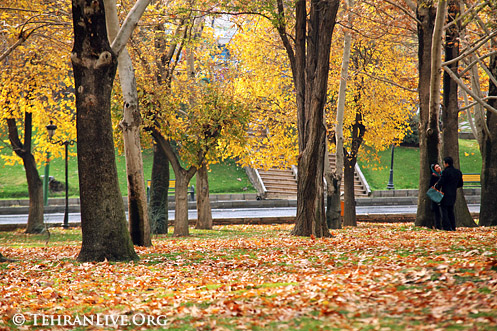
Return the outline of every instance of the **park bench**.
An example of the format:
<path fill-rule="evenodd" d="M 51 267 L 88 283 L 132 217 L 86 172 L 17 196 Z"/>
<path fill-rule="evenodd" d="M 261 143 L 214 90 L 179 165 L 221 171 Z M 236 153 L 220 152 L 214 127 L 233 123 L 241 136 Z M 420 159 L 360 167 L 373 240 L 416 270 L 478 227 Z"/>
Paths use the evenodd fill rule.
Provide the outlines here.
<path fill-rule="evenodd" d="M 187 192 L 189 195 L 191 201 L 194 201 L 195 199 L 195 190 L 194 185 L 192 185 L 188 187 L 188 191 Z M 175 179 L 171 179 L 169 182 L 169 187 L 168 192 L 174 194 L 175 194 L 175 185 L 176 181 Z M 151 180 L 147 180 L 147 200 L 151 199 L 150 198 L 150 192 Z"/>
<path fill-rule="evenodd" d="M 481 187 L 480 174 L 476 173 L 463 173 L 463 177 L 464 187 Z"/>

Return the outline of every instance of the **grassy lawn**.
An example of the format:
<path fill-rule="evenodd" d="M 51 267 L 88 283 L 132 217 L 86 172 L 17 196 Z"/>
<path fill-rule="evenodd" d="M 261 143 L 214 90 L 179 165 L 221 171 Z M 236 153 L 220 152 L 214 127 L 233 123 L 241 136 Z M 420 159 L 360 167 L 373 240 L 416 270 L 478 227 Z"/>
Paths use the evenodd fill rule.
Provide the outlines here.
<path fill-rule="evenodd" d="M 215 164 L 211 166 L 211 171 L 209 177 L 210 193 L 246 193 L 255 192 L 243 168 L 237 166 L 233 160 L 227 160 L 221 164 Z M 0 199 L 23 198 L 28 198 L 28 191 L 24 168 L 22 165 L 10 166 L 5 166 L 2 160 L 0 160 Z M 76 156 L 69 159 L 68 165 L 69 181 L 69 196 L 74 197 L 79 197 L 77 162 Z M 65 168 L 64 159 L 52 159 L 49 167 L 50 171 L 49 175 L 61 182 L 65 182 Z M 127 195 L 125 159 L 124 155 L 117 155 L 116 159 L 117 165 L 120 188 L 123 195 Z M 153 153 L 149 150 L 145 150 L 143 156 L 145 179 L 149 179 L 151 175 L 153 157 Z M 65 196 L 64 192 L 50 193 L 50 197 L 61 196 Z M 44 175 L 45 168 L 43 166 L 38 169 L 40 176 Z M 174 173 L 171 166 L 170 171 L 171 178 L 174 178 Z M 191 184 L 195 185 L 196 176 L 191 180 Z"/>
<path fill-rule="evenodd" d="M 253 225 L 219 226 L 210 231 L 192 229 L 192 235 L 184 239 L 161 234 L 153 237 L 153 247 L 136 248 L 141 260 L 133 263 L 112 262 L 80 263 L 75 260 L 81 246 L 81 229 L 50 229 L 51 235 L 26 235 L 20 231 L 0 233 L 1 253 L 15 261 L 0 264 L 0 330 L 52 329 L 59 320 L 56 316 L 68 316 L 67 324 L 87 318 L 118 316 L 117 325 L 111 325 L 112 320 L 91 329 L 108 330 L 361 330 L 495 330 L 497 326 L 497 301 L 495 280 L 497 276 L 497 251 L 494 228 L 461 228 L 455 233 L 413 227 L 411 223 L 373 224 L 360 223 L 358 227 L 349 227 L 334 231 L 332 238 L 316 239 L 290 236 L 291 225 Z M 160 326 L 141 322 L 143 317 L 156 322 L 160 320 Z M 23 326 L 15 325 L 14 321 L 19 321 L 20 313 L 26 319 Z M 77 324 L 71 329 L 82 330 L 88 329 Z"/>
<path fill-rule="evenodd" d="M 240 193 L 255 192 L 243 169 L 236 165 L 233 160 L 228 160 L 222 163 L 212 165 L 209 176 L 210 193 Z M 419 149 L 408 147 L 396 147 L 394 154 L 394 185 L 396 189 L 410 189 L 417 188 L 419 179 Z M 21 198 L 28 198 L 28 192 L 23 165 L 5 167 L 0 159 L 0 199 Z M 389 179 L 391 155 L 391 150 L 389 149 L 378 153 L 380 161 L 366 162 L 360 159 L 359 164 L 372 190 L 385 190 Z M 472 140 L 460 140 L 460 150 L 461 170 L 465 173 L 481 173 L 481 158 L 476 141 Z M 69 160 L 69 194 L 73 197 L 79 196 L 78 185 L 77 161 L 74 157 Z M 65 182 L 64 159 L 53 159 L 50 164 L 50 176 L 54 176 L 58 181 Z M 122 194 L 127 195 L 126 181 L 125 158 L 121 155 L 117 155 L 117 162 L 119 181 Z M 153 157 L 151 151 L 147 150 L 143 153 L 145 179 L 150 179 Z M 63 191 L 49 196 L 64 196 Z M 40 175 L 44 175 L 44 167 L 40 167 L 39 171 Z M 190 184 L 195 185 L 195 176 Z M 171 177 L 175 176 L 171 167 Z"/>
<path fill-rule="evenodd" d="M 396 147 L 394 150 L 394 172 L 393 181 L 395 189 L 410 189 L 417 188 L 419 184 L 419 148 L 409 147 Z M 369 184 L 372 190 L 385 190 L 389 181 L 391 156 L 391 149 L 389 149 L 378 153 L 381 160 L 367 163 L 365 162 L 359 162 L 361 169 Z M 481 156 L 479 152 L 478 145 L 475 140 L 463 140 L 459 140 L 460 148 L 460 153 L 461 171 L 464 173 L 481 173 Z"/>

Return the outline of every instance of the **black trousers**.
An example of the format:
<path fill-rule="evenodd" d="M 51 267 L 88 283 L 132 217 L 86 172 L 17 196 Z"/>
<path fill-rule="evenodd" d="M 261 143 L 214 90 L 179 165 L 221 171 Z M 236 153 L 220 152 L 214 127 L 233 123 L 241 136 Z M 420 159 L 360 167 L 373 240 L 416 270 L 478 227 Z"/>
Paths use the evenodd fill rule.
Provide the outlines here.
<path fill-rule="evenodd" d="M 439 207 L 441 207 L 442 217 L 442 226 L 443 230 L 451 231 L 455 231 L 456 229 L 456 224 L 454 210 L 454 205 L 445 205 L 443 204 Z"/>
<path fill-rule="evenodd" d="M 435 221 L 435 228 L 438 229 L 442 229 L 442 218 L 440 206 L 439 204 L 433 201 L 431 203 L 431 209 L 434 215 Z"/>

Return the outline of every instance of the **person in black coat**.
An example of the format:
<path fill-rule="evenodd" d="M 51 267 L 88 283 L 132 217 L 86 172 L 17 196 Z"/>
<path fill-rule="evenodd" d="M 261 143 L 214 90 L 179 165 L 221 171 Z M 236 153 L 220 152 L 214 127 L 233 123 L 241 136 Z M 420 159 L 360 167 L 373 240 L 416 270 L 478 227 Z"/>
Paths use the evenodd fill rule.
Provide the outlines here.
<path fill-rule="evenodd" d="M 435 187 L 443 192 L 444 196 L 440 203 L 442 214 L 442 226 L 444 230 L 452 231 L 456 231 L 456 225 L 454 211 L 454 205 L 456 201 L 457 188 L 462 187 L 463 185 L 462 174 L 460 170 L 454 168 L 452 157 L 444 157 L 444 169 L 438 182 Z"/>
<path fill-rule="evenodd" d="M 439 180 L 441 176 L 441 172 L 442 172 L 440 165 L 437 163 L 431 165 L 430 170 L 431 168 L 430 187 L 432 187 L 436 185 Z M 431 209 L 434 214 L 435 220 L 435 228 L 440 230 L 442 228 L 440 204 L 434 201 L 431 201 Z"/>

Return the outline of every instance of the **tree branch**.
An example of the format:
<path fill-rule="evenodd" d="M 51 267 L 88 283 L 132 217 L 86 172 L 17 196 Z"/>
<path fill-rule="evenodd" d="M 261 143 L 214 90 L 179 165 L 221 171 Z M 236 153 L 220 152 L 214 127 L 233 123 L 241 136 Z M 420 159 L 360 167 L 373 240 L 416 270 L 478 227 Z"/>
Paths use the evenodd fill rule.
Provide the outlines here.
<path fill-rule="evenodd" d="M 118 56 L 124 48 L 139 20 L 143 14 L 151 0 L 138 0 L 128 14 L 116 37 L 112 43 L 111 48 Z"/>
<path fill-rule="evenodd" d="M 478 96 L 466 86 L 456 74 L 446 65 L 442 65 L 442 67 L 459 86 L 473 98 L 473 99 L 479 103 L 488 110 L 493 112 L 497 114 L 497 109 L 494 108 L 487 103 L 481 98 Z"/>

